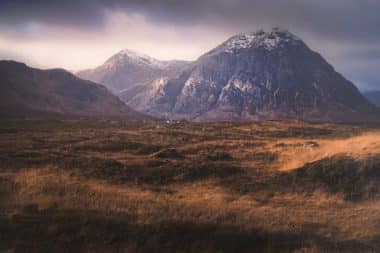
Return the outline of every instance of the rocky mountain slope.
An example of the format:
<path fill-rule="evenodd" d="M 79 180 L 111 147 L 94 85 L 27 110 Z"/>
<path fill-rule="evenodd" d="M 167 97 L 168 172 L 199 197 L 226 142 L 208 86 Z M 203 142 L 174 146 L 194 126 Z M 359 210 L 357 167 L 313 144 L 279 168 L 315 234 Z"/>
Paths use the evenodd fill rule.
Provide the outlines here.
<path fill-rule="evenodd" d="M 379 107 L 380 107 L 380 91 L 376 90 L 372 90 L 374 91 L 369 91 L 363 92 L 363 95 L 371 102 L 375 105 Z"/>
<path fill-rule="evenodd" d="M 177 118 L 184 118 L 194 120 L 241 120 L 293 118 L 307 120 L 348 121 L 358 121 L 370 119 L 376 110 L 359 92 L 355 86 L 338 73 L 317 53 L 310 50 L 304 42 L 289 32 L 276 29 L 269 32 L 261 31 L 234 36 L 216 48 L 202 56 L 174 78 L 163 78 L 154 82 L 145 94 L 138 94 L 125 102 L 136 108 L 154 114 Z"/>
<path fill-rule="evenodd" d="M 4 117 L 8 116 L 63 115 L 67 116 L 114 117 L 130 119 L 142 119 L 144 116 L 127 107 L 120 99 L 108 91 L 104 86 L 88 81 L 83 80 L 66 71 L 61 69 L 43 70 L 31 68 L 24 64 L 12 61 L 0 61 L 0 115 Z"/>
<path fill-rule="evenodd" d="M 131 88 L 145 85 L 149 83 L 163 75 L 167 75 L 173 72 L 179 71 L 188 62 L 182 61 L 161 61 L 146 55 L 135 52 L 131 50 L 125 49 L 112 56 L 102 65 L 94 69 L 90 69 L 78 72 L 77 75 L 81 78 L 104 84 L 108 88 L 117 95 L 122 92 L 126 91 Z"/>
<path fill-rule="evenodd" d="M 196 121 L 230 120 L 237 121 L 268 119 L 295 119 L 317 121 L 365 121 L 377 119 L 377 109 L 366 100 L 354 85 L 338 73 L 334 69 L 322 56 L 312 50 L 299 38 L 287 31 L 275 28 L 268 32 L 260 31 L 233 36 L 219 46 L 198 58 L 197 60 L 169 73 L 161 72 L 160 76 L 151 82 L 146 80 L 140 81 L 134 81 L 134 86 L 119 93 L 120 98 L 133 108 L 155 116 L 178 119 L 184 119 Z M 148 74 L 149 78 L 155 76 Z"/>

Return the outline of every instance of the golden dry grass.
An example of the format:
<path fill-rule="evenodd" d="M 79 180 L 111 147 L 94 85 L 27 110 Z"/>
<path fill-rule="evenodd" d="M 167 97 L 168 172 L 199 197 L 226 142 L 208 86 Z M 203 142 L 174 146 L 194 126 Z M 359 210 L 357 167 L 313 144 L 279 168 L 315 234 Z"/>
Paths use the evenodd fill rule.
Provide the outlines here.
<path fill-rule="evenodd" d="M 291 252 L 373 252 L 379 251 L 380 222 L 380 203 L 377 192 L 380 181 L 376 175 L 377 160 L 371 161 L 379 155 L 380 133 L 376 127 L 332 125 L 315 125 L 297 122 L 266 122 L 251 124 L 195 124 L 133 123 L 98 121 L 9 121 L 2 124 L 0 140 L 1 160 L 0 185 L 0 234 L 0 250 L 37 252 L 44 251 L 73 252 Z M 334 168 L 328 177 L 320 173 L 320 169 Z M 350 190 L 358 195 L 350 197 Z M 334 181 L 337 174 L 342 180 Z M 353 184 L 355 188 L 346 188 Z"/>
<path fill-rule="evenodd" d="M 347 155 L 356 159 L 365 159 L 372 156 L 376 156 L 380 155 L 380 131 L 371 131 L 362 133 L 359 135 L 346 138 L 341 138 L 329 140 L 323 139 L 312 139 L 308 141 L 312 144 L 305 143 L 305 139 L 290 138 L 292 139 L 284 139 L 278 142 L 285 144 L 285 148 L 278 148 L 279 143 L 275 143 L 271 150 L 280 154 L 279 158 L 276 164 L 276 168 L 282 170 L 289 170 L 296 169 L 303 166 L 308 163 L 337 155 Z"/>

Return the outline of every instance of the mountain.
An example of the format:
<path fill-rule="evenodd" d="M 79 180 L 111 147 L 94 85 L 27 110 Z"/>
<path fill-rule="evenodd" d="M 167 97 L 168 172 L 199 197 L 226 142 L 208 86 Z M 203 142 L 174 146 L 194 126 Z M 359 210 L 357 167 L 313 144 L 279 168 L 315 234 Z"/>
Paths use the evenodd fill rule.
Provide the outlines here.
<path fill-rule="evenodd" d="M 155 79 L 163 75 L 167 75 L 180 69 L 188 63 L 184 61 L 161 61 L 140 53 L 125 49 L 112 56 L 102 65 L 94 69 L 89 69 L 76 73 L 79 77 L 103 84 L 115 94 L 118 94 L 131 88 L 145 85 L 151 82 Z"/>
<path fill-rule="evenodd" d="M 35 116 L 52 115 L 102 117 L 114 117 L 130 119 L 141 119 L 145 117 L 126 106 L 120 99 L 108 91 L 104 86 L 88 81 L 83 80 L 62 69 L 42 70 L 29 67 L 25 64 L 12 61 L 0 61 L 0 114 L 2 117 L 11 116 Z"/>
<path fill-rule="evenodd" d="M 275 28 L 268 32 L 260 31 L 235 35 L 214 49 L 203 55 L 194 62 L 188 64 L 174 75 L 163 75 L 152 82 L 120 94 L 121 99 L 135 109 L 152 115 L 177 119 L 184 119 L 196 121 L 233 120 L 239 121 L 269 119 L 296 119 L 314 121 L 333 121 L 337 122 L 377 120 L 377 109 L 366 100 L 354 85 L 338 73 L 334 69 L 321 55 L 311 50 L 301 39 L 287 31 Z"/>
<path fill-rule="evenodd" d="M 378 90 L 374 90 L 370 91 L 367 91 L 363 92 L 363 95 L 371 102 L 375 105 L 379 107 L 380 107 L 380 91 Z"/>

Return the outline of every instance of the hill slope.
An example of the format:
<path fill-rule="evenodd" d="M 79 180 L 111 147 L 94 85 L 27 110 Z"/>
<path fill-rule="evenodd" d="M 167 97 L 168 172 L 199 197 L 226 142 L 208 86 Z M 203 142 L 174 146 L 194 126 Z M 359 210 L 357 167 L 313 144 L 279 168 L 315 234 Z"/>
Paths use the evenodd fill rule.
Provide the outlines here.
<path fill-rule="evenodd" d="M 373 90 L 375 91 L 371 91 L 363 92 L 363 95 L 371 102 L 375 105 L 379 107 L 380 107 L 380 91 L 379 91 Z"/>
<path fill-rule="evenodd" d="M 116 117 L 134 119 L 142 118 L 144 117 L 129 108 L 115 96 L 110 93 L 104 86 L 88 81 L 83 80 L 62 69 L 43 70 L 31 68 L 24 64 L 11 61 L 0 61 L 0 114 L 4 116 L 58 115 L 73 116 Z"/>

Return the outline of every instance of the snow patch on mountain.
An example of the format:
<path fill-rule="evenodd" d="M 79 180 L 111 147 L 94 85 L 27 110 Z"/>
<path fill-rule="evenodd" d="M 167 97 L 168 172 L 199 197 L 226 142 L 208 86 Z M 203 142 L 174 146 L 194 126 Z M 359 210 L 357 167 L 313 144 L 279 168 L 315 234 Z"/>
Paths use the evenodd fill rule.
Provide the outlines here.
<path fill-rule="evenodd" d="M 253 47 L 262 47 L 265 49 L 270 51 L 286 43 L 296 43 L 302 41 L 298 37 L 285 30 L 274 28 L 269 32 L 265 32 L 261 30 L 251 33 L 245 33 L 237 35 L 233 37 L 226 41 L 223 45 L 225 48 L 225 52 L 232 53 L 238 50 L 243 49 L 247 49 Z"/>
<path fill-rule="evenodd" d="M 247 92 L 252 88 L 252 84 L 248 81 L 243 81 L 239 79 L 232 79 L 230 83 L 230 85 L 234 86 L 236 88 L 242 92 Z"/>
<path fill-rule="evenodd" d="M 133 51 L 128 49 L 124 49 L 119 52 L 110 58 L 105 64 L 108 68 L 111 68 L 116 65 L 124 64 L 128 62 L 132 61 L 136 64 L 158 68 L 164 68 L 168 64 L 164 61 L 160 61 L 147 55 Z"/>
<path fill-rule="evenodd" d="M 158 88 L 162 87 L 167 84 L 168 81 L 168 77 L 163 77 L 159 78 L 153 81 L 152 83 L 152 87 L 154 87 L 158 89 Z"/>

